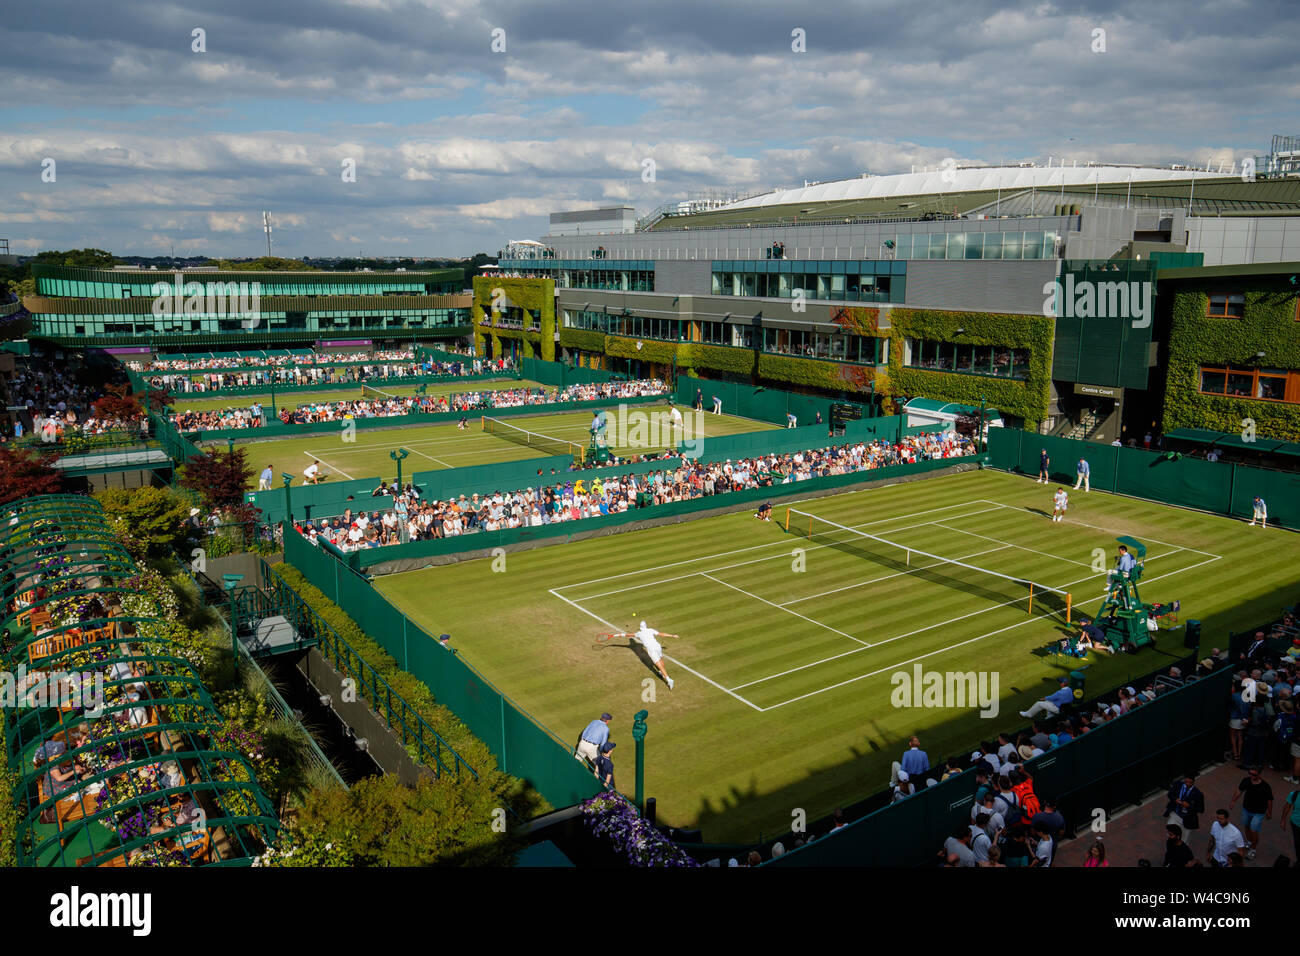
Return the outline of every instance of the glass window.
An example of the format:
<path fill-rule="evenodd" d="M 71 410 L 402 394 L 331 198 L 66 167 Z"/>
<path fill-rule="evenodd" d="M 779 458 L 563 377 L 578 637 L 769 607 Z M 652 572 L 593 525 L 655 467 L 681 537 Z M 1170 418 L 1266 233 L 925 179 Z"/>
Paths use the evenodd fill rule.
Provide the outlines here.
<path fill-rule="evenodd" d="M 953 259 L 961 259 L 965 257 L 965 247 L 966 235 L 962 233 L 952 233 L 947 238 L 947 247 L 946 258 Z"/>
<path fill-rule="evenodd" d="M 992 364 L 992 347 L 985 345 L 977 345 L 973 347 L 972 371 L 988 373 L 993 371 Z"/>
<path fill-rule="evenodd" d="M 983 233 L 972 233 L 965 236 L 964 245 L 965 259 L 980 259 L 983 251 Z"/>
<path fill-rule="evenodd" d="M 1214 395 L 1222 395 L 1227 385 L 1227 373 L 1220 368 L 1202 368 L 1201 373 L 1201 392 L 1208 392 Z"/>
<path fill-rule="evenodd" d="M 942 259 L 946 257 L 946 253 L 947 235 L 943 233 L 930 234 L 928 259 Z"/>
<path fill-rule="evenodd" d="M 991 232 L 984 234 L 983 243 L 983 259 L 987 260 L 994 259 L 1002 259 L 1002 253 L 1003 233 Z"/>
<path fill-rule="evenodd" d="M 1249 397 L 1253 396 L 1254 376 L 1248 373 L 1229 372 L 1227 378 L 1227 394 L 1237 396 Z"/>
<path fill-rule="evenodd" d="M 936 359 L 933 367 L 948 370 L 952 370 L 956 368 L 956 347 L 951 343 L 935 343 L 936 355 Z"/>
<path fill-rule="evenodd" d="M 1226 293 L 1222 294 L 1211 294 L 1209 298 L 1209 305 L 1207 312 L 1207 317 L 1240 318 L 1244 316 L 1244 295 L 1238 294 Z"/>
<path fill-rule="evenodd" d="M 1284 400 L 1285 396 L 1286 377 L 1285 373 L 1280 374 L 1267 374 L 1276 370 L 1263 370 L 1259 373 L 1256 394 L 1257 398 L 1273 400 Z"/>
<path fill-rule="evenodd" d="M 1002 259 L 1020 259 L 1023 242 L 1024 234 L 1016 232 L 1003 233 L 1003 240 Z"/>

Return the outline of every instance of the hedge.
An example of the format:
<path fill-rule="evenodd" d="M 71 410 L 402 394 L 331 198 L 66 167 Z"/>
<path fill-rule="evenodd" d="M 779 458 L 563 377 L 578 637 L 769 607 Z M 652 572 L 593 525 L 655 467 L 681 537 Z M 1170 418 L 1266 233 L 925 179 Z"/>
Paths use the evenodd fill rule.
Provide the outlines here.
<path fill-rule="evenodd" d="M 292 565 L 280 563 L 272 567 L 303 600 L 345 640 L 458 754 L 477 770 L 480 782 L 503 797 L 517 800 L 520 808 L 525 806 L 532 810 L 540 806 L 543 813 L 550 809 L 542 796 L 521 780 L 496 770 L 496 758 L 486 744 L 476 737 L 454 712 L 437 702 L 427 685 L 405 670 L 345 612 L 316 588 Z"/>
<path fill-rule="evenodd" d="M 1201 365 L 1250 367 L 1260 365 L 1273 368 L 1300 369 L 1300 324 L 1296 320 L 1296 293 L 1282 289 L 1244 292 L 1244 318 L 1211 318 L 1206 315 L 1209 293 L 1205 288 L 1175 292 L 1173 305 L 1163 426 L 1165 433 L 1184 426 L 1237 433 L 1242 431 L 1245 418 L 1253 419 L 1258 436 L 1300 442 L 1300 405 L 1238 397 L 1202 395 L 1199 390 Z M 1256 357 L 1257 352 L 1264 352 L 1263 360 Z"/>

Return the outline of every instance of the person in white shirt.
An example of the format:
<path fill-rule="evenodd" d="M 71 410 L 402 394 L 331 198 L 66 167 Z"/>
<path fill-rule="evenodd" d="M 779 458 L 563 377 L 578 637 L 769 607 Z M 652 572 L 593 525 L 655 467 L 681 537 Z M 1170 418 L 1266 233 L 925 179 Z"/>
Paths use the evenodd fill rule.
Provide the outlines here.
<path fill-rule="evenodd" d="M 1245 840 L 1240 830 L 1231 822 L 1228 810 L 1219 808 L 1216 812 L 1216 820 L 1211 826 L 1210 843 L 1207 853 L 1207 863 L 1213 866 L 1229 867 L 1228 855 L 1234 852 L 1240 852 L 1245 846 Z"/>
<path fill-rule="evenodd" d="M 315 484 L 319 483 L 319 478 L 320 464 L 318 460 L 313 460 L 312 464 L 305 468 L 303 473 L 304 483 L 311 484 Z"/>
<path fill-rule="evenodd" d="M 657 639 L 659 636 L 675 638 L 679 635 L 663 633 L 648 627 L 646 621 L 641 621 L 638 630 L 632 633 L 625 632 L 612 635 L 614 637 L 627 637 L 641 644 L 655 667 L 666 682 L 671 690 L 674 686 L 674 680 L 667 674 L 663 661 L 663 650 Z"/>
<path fill-rule="evenodd" d="M 1068 507 L 1068 495 L 1063 487 L 1058 487 L 1058 491 L 1054 494 L 1054 511 L 1052 517 L 1053 522 L 1058 522 L 1062 521 Z"/>

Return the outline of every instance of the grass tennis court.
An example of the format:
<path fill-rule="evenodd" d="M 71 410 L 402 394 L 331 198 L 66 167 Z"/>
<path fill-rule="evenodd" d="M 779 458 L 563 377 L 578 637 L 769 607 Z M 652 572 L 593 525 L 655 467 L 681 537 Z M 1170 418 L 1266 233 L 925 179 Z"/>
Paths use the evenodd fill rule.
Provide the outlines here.
<path fill-rule="evenodd" d="M 259 401 L 270 414 L 271 394 L 268 389 L 265 393 L 209 397 L 204 392 L 178 393 L 172 410 L 176 412 L 192 411 L 197 412 L 217 411 L 227 408 L 246 408 Z M 539 383 L 514 379 L 464 381 L 428 384 L 425 394 L 433 398 L 462 392 L 497 390 L 515 388 L 542 388 Z M 276 391 L 276 408 L 292 408 L 316 402 L 332 402 L 356 400 L 362 398 L 362 384 L 357 384 L 354 388 L 327 390 L 314 392 Z M 381 383 L 373 387 L 398 397 L 415 395 L 420 385 L 393 385 L 387 388 Z"/>
<path fill-rule="evenodd" d="M 786 830 L 796 809 L 814 818 L 882 788 L 909 735 L 917 732 L 935 765 L 995 734 L 1025 725 L 1016 712 L 1055 688 L 1055 678 L 1087 662 L 1089 697 L 1182 656 L 1183 630 L 1160 634 L 1160 647 L 1131 656 L 1059 659 L 1045 649 L 1064 634 L 1062 618 L 1050 602 L 1037 601 L 1032 616 L 1018 589 L 925 559 L 910 567 L 883 543 L 845 548 L 838 539 L 801 537 L 780 527 L 781 506 L 768 524 L 748 512 L 511 554 L 504 573 L 494 573 L 489 559 L 375 579 L 376 587 L 431 633 L 450 632 L 453 646 L 502 690 L 566 741 L 603 710 L 613 712 L 617 782 L 626 793 L 634 787 L 631 718 L 642 706 L 650 710 L 646 792 L 658 799 L 660 819 L 675 826 L 703 828 L 707 841 L 748 840 Z M 1072 592 L 1076 614 L 1097 611 L 1105 575 L 1094 569 L 1095 548 L 1113 565 L 1116 535 L 1134 535 L 1150 548 L 1141 590 L 1146 602 L 1182 600 L 1182 617 L 1204 622 L 1204 648 L 1225 642 L 1228 632 L 1268 620 L 1300 595 L 1297 537 L 1288 532 L 1250 528 L 1241 522 L 1101 493 L 1073 494 L 1068 520 L 1054 525 L 1047 517 L 1054 488 L 1000 472 L 979 471 L 808 501 L 796 507 L 895 543 Z M 894 673 L 911 674 L 916 663 L 927 671 L 985 672 L 998 679 L 998 715 L 984 720 L 975 705 L 962 708 L 894 707 Z M 635 629 L 640 619 L 681 639 L 663 639 L 674 691 L 655 679 L 647 660 L 625 640 L 602 641 L 599 635 Z"/>
<path fill-rule="evenodd" d="M 470 428 L 462 431 L 455 423 L 437 425 L 356 431 L 354 442 L 343 442 L 343 432 L 261 442 L 239 441 L 247 449 L 255 474 L 249 488 L 257 488 L 256 476 L 268 462 L 278 476 L 284 472 L 298 476 L 313 458 L 320 460 L 330 480 L 370 478 L 395 479 L 396 468 L 388 453 L 399 446 L 411 452 L 403 464 L 403 478 L 416 472 L 542 457 L 544 452 L 486 433 L 481 428 L 481 417 L 488 412 L 468 413 Z M 510 424 L 585 446 L 590 438 L 591 411 L 558 414 L 509 416 Z M 733 416 L 702 415 L 704 434 L 711 436 L 766 430 L 776 426 Z M 615 445 L 616 452 L 646 452 Z M 678 406 L 685 418 L 691 412 L 686 406 Z M 610 409 L 617 408 L 618 400 L 611 400 Z M 659 404 L 647 408 L 665 409 L 667 405 Z"/>

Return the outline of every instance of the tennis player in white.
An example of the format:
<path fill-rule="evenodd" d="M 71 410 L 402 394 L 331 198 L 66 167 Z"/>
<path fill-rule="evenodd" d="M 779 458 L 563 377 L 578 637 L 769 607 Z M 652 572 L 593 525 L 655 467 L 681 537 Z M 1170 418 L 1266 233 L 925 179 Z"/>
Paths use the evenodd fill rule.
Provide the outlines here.
<path fill-rule="evenodd" d="M 627 637 L 640 643 L 646 651 L 652 662 L 663 677 L 671 690 L 674 685 L 673 679 L 667 674 L 663 661 L 663 650 L 657 638 L 661 636 L 675 638 L 679 635 L 663 633 L 648 627 L 646 621 L 641 621 L 638 631 L 631 633 L 621 633 L 612 636 L 619 637 Z"/>
<path fill-rule="evenodd" d="M 1058 491 L 1054 494 L 1054 510 L 1052 518 L 1054 522 L 1062 521 L 1068 507 L 1068 495 L 1063 487 L 1058 487 Z"/>

